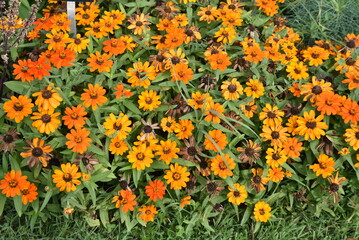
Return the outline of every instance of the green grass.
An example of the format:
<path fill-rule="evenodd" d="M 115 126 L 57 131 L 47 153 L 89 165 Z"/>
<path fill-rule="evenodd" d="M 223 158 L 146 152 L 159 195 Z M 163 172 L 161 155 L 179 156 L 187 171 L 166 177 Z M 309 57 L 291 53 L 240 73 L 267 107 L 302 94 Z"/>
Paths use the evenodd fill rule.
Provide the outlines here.
<path fill-rule="evenodd" d="M 299 213 L 295 216 L 274 217 L 272 221 L 261 225 L 259 229 L 255 232 L 256 224 L 250 221 L 247 225 L 241 226 L 237 221 L 237 217 L 229 215 L 213 220 L 211 225 L 217 232 L 209 232 L 203 227 L 195 226 L 186 234 L 188 225 L 180 225 L 175 220 L 162 226 L 159 222 L 150 223 L 147 227 L 135 227 L 129 233 L 123 225 L 116 223 L 111 225 L 111 230 L 102 227 L 89 227 L 86 221 L 77 215 L 72 215 L 77 220 L 69 219 L 63 216 L 54 218 L 45 223 L 39 221 L 34 229 L 30 229 L 29 223 L 24 216 L 20 218 L 11 209 L 0 218 L 0 239 L 18 239 L 111 239 L 247 239 L 278 240 L 282 239 L 289 240 L 296 239 L 331 240 L 353 238 L 359 238 L 359 221 L 358 217 L 350 219 L 350 223 L 343 215 L 341 216 L 333 217 L 326 213 L 317 218 L 308 213 Z"/>
<path fill-rule="evenodd" d="M 302 35 L 307 43 L 311 43 L 316 39 L 342 41 L 346 34 L 351 33 L 359 34 L 359 30 L 357 26 L 359 25 L 359 1 L 355 0 L 287 0 L 283 9 L 283 13 L 288 21 L 288 25 L 293 28 Z"/>

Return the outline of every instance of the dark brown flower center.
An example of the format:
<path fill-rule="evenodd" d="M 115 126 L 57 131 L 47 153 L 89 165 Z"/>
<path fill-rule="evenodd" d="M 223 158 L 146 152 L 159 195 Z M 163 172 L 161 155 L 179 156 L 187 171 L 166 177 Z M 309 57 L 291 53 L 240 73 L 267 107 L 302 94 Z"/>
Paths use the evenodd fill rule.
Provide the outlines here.
<path fill-rule="evenodd" d="M 145 157 L 143 153 L 137 153 L 136 156 L 137 160 L 141 161 L 144 160 Z"/>
<path fill-rule="evenodd" d="M 296 68 L 295 67 L 294 72 L 297 74 L 301 74 L 301 70 Z"/>
<path fill-rule="evenodd" d="M 233 84 L 231 84 L 228 86 L 228 90 L 231 94 L 232 93 L 236 92 L 237 88 L 237 86 Z"/>
<path fill-rule="evenodd" d="M 316 122 L 307 122 L 306 125 L 307 128 L 312 129 L 316 128 L 317 124 Z"/>
<path fill-rule="evenodd" d="M 96 91 L 91 91 L 90 94 L 90 98 L 93 99 L 97 99 L 98 97 L 98 95 Z"/>
<path fill-rule="evenodd" d="M 278 160 L 281 158 L 279 154 L 277 153 L 276 153 L 272 155 L 272 159 L 277 161 Z"/>
<path fill-rule="evenodd" d="M 140 21 L 137 21 L 136 24 L 136 26 L 140 27 L 144 24 Z"/>
<path fill-rule="evenodd" d="M 253 182 L 257 184 L 261 183 L 261 177 L 257 175 L 253 177 Z"/>
<path fill-rule="evenodd" d="M 346 65 L 351 66 L 353 66 L 355 64 L 355 60 L 352 58 L 350 57 L 346 59 Z"/>
<path fill-rule="evenodd" d="M 23 189 L 25 190 L 21 190 L 21 194 L 24 195 L 28 195 L 30 193 L 28 189 Z"/>
<path fill-rule="evenodd" d="M 8 144 L 13 142 L 14 141 L 14 137 L 12 135 L 8 134 L 6 134 L 5 136 L 4 134 L 3 140 L 5 143 L 9 143 Z"/>
<path fill-rule="evenodd" d="M 245 107 L 244 107 L 246 111 L 251 111 L 252 107 L 251 109 L 251 105 L 245 105 Z"/>
<path fill-rule="evenodd" d="M 265 210 L 263 209 L 259 209 L 260 216 L 261 215 L 265 215 Z"/>
<path fill-rule="evenodd" d="M 146 125 L 145 127 L 144 125 L 143 131 L 146 133 L 151 133 L 153 130 L 151 126 L 150 125 Z"/>
<path fill-rule="evenodd" d="M 197 151 L 195 147 L 192 146 L 187 148 L 187 152 L 189 156 L 195 156 L 197 153 Z"/>
<path fill-rule="evenodd" d="M 166 154 L 170 154 L 171 153 L 171 149 L 169 147 L 165 146 L 163 149 L 163 153 Z"/>
<path fill-rule="evenodd" d="M 330 191 L 333 192 L 337 192 L 339 189 L 339 185 L 335 183 L 331 183 L 329 187 Z"/>
<path fill-rule="evenodd" d="M 352 39 L 346 42 L 346 46 L 350 48 L 354 48 L 356 45 L 355 46 L 355 41 Z"/>
<path fill-rule="evenodd" d="M 43 151 L 42 148 L 38 147 L 36 147 L 32 149 L 32 155 L 36 157 L 39 157 L 43 155 Z"/>
<path fill-rule="evenodd" d="M 191 37 L 195 34 L 194 33 L 192 30 L 188 29 L 186 31 L 185 29 L 185 34 L 190 37 Z"/>
<path fill-rule="evenodd" d="M 202 169 L 206 169 L 208 166 L 208 162 L 204 160 L 202 160 L 199 164 Z"/>
<path fill-rule="evenodd" d="M 319 58 L 320 55 L 318 54 L 313 53 L 312 55 L 311 55 L 313 59 L 315 59 Z"/>
<path fill-rule="evenodd" d="M 227 167 L 225 163 L 223 162 L 221 162 L 219 163 L 219 167 L 222 171 L 223 170 L 227 169 Z"/>
<path fill-rule="evenodd" d="M 67 182 L 71 182 L 72 180 L 72 175 L 68 173 L 64 173 L 63 178 L 64 181 Z"/>
<path fill-rule="evenodd" d="M 78 45 L 81 44 L 81 39 L 77 38 L 74 40 L 74 43 Z"/>
<path fill-rule="evenodd" d="M 312 93 L 313 93 L 317 95 L 322 93 L 323 91 L 321 87 L 322 86 L 317 86 L 319 85 L 315 86 L 312 88 Z"/>
<path fill-rule="evenodd" d="M 113 125 L 114 130 L 121 130 L 122 126 L 122 124 L 117 122 L 116 121 Z"/>
<path fill-rule="evenodd" d="M 15 111 L 22 111 L 23 109 L 24 108 L 22 103 L 18 102 L 16 102 L 15 104 L 14 102 L 14 107 L 13 107 Z"/>
<path fill-rule="evenodd" d="M 173 179 L 177 181 L 177 180 L 181 179 L 181 174 L 176 172 L 175 173 L 174 172 L 172 176 L 173 178 Z"/>
<path fill-rule="evenodd" d="M 246 155 L 250 157 L 254 155 L 255 152 L 253 148 L 246 148 L 244 152 Z"/>
<path fill-rule="evenodd" d="M 182 59 L 177 56 L 175 56 L 171 58 L 172 65 L 173 63 L 174 65 L 180 63 L 181 60 Z"/>
<path fill-rule="evenodd" d="M 54 36 L 53 37 L 53 41 L 57 43 L 57 42 L 61 42 L 62 39 L 60 39 L 62 38 L 56 35 Z"/>
<path fill-rule="evenodd" d="M 211 15 L 211 11 L 208 10 L 204 13 L 207 15 Z"/>
<path fill-rule="evenodd" d="M 145 100 L 146 104 L 150 104 L 154 101 L 149 97 L 147 97 Z"/>
<path fill-rule="evenodd" d="M 356 139 L 358 139 L 359 141 L 359 132 L 356 132 L 355 135 Z"/>
<path fill-rule="evenodd" d="M 77 143 L 81 143 L 82 141 L 82 137 L 78 136 L 77 135 L 74 139 L 75 142 Z"/>
<path fill-rule="evenodd" d="M 156 56 L 156 60 L 159 62 L 164 62 L 162 61 L 166 58 L 162 55 L 160 54 Z"/>
<path fill-rule="evenodd" d="M 240 192 L 238 191 L 234 191 L 233 193 L 234 197 L 240 197 Z"/>
<path fill-rule="evenodd" d="M 42 96 L 44 99 L 48 99 L 52 97 L 52 91 L 50 90 L 43 90 L 42 92 Z"/>
<path fill-rule="evenodd" d="M 82 15 L 82 18 L 85 19 L 89 19 L 90 17 L 90 15 L 86 13 Z"/>
<path fill-rule="evenodd" d="M 151 210 L 146 210 L 145 213 L 147 215 L 151 215 L 152 214 Z"/>
<path fill-rule="evenodd" d="M 279 132 L 275 131 L 274 130 L 271 134 L 271 137 L 274 139 L 278 139 L 280 135 Z"/>
<path fill-rule="evenodd" d="M 51 116 L 49 114 L 45 114 L 43 116 L 42 114 L 41 120 L 44 122 L 42 123 L 47 123 L 51 122 Z"/>
<path fill-rule="evenodd" d="M 267 113 L 267 117 L 270 119 L 273 119 L 277 117 L 277 114 L 271 111 Z"/>
<path fill-rule="evenodd" d="M 166 13 L 171 13 L 172 11 L 173 10 L 169 7 L 168 6 L 164 7 L 163 11 Z"/>
<path fill-rule="evenodd" d="M 214 192 L 217 188 L 217 183 L 213 182 L 208 182 L 210 183 L 207 183 L 206 187 L 207 191 L 211 193 L 212 192 Z"/>
<path fill-rule="evenodd" d="M 9 182 L 9 186 L 12 188 L 15 188 L 18 184 L 18 183 L 15 179 L 11 179 Z"/>

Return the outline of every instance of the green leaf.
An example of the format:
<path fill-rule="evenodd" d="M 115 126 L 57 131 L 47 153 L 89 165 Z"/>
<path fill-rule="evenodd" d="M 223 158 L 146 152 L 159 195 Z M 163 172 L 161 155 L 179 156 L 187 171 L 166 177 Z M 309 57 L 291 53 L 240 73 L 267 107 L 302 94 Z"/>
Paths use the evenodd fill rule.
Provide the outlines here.
<path fill-rule="evenodd" d="M 41 206 L 40 211 L 40 212 L 45 208 L 51 197 L 53 193 L 54 192 L 50 190 L 46 193 L 45 198 Z"/>
<path fill-rule="evenodd" d="M 15 209 L 19 216 L 23 215 L 22 214 L 22 208 L 23 206 L 22 201 L 22 197 L 20 196 L 16 196 L 13 198 Z"/>
<path fill-rule="evenodd" d="M 20 81 L 7 81 L 9 82 L 5 82 L 4 85 L 11 90 L 15 92 L 23 95 L 26 94 L 26 93 L 28 89 L 28 85 L 23 83 Z"/>
<path fill-rule="evenodd" d="M 103 208 L 100 208 L 99 212 L 100 216 L 100 219 L 104 227 L 107 228 L 107 227 L 109 223 L 109 219 L 108 210 Z"/>
<path fill-rule="evenodd" d="M 7 197 L 3 194 L 0 194 L 0 216 L 2 215 L 6 201 L 7 201 Z"/>
<path fill-rule="evenodd" d="M 97 198 L 96 197 L 96 186 L 95 188 L 94 183 L 88 181 L 84 181 L 86 182 L 83 182 L 83 184 L 89 191 L 90 195 L 92 199 L 93 205 L 96 205 Z"/>
<path fill-rule="evenodd" d="M 125 101 L 124 104 L 124 106 L 136 114 L 141 115 L 142 115 L 142 112 L 136 107 L 138 106 L 136 106 L 131 102 L 133 101 Z"/>

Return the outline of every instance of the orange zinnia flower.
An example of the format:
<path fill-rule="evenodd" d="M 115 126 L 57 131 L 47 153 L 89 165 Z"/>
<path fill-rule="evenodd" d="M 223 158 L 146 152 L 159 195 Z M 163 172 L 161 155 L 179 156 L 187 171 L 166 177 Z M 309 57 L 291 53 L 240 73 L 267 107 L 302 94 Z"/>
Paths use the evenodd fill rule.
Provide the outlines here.
<path fill-rule="evenodd" d="M 326 91 L 319 95 L 316 99 L 315 105 L 318 106 L 318 110 L 322 113 L 320 114 L 332 115 L 336 115 L 341 109 L 341 100 L 340 96 L 337 95 L 330 91 Z"/>
<path fill-rule="evenodd" d="M 209 131 L 209 138 L 206 134 L 204 143 L 205 149 L 210 150 L 214 150 L 212 151 L 217 152 L 224 149 L 228 143 L 226 136 L 221 130 L 211 130 L 213 131 Z"/>
<path fill-rule="evenodd" d="M 140 213 L 139 218 L 146 222 L 153 221 L 154 221 L 155 214 L 159 213 L 154 205 L 149 205 L 151 206 L 143 206 L 137 210 L 142 213 Z"/>
<path fill-rule="evenodd" d="M 14 119 L 16 123 L 18 123 L 24 119 L 24 117 L 25 117 L 32 113 L 32 107 L 35 105 L 31 103 L 31 99 L 30 99 L 25 95 L 20 95 L 18 98 L 14 96 L 11 96 L 11 100 L 8 101 L 4 103 L 3 108 L 5 113 L 8 113 L 5 115 L 11 119 Z"/>
<path fill-rule="evenodd" d="M 84 89 L 85 93 L 82 93 L 81 96 L 81 100 L 85 102 L 82 104 L 86 107 L 90 107 L 91 106 L 93 110 L 97 110 L 97 106 L 101 106 L 105 103 L 106 103 L 108 99 L 104 96 L 106 92 L 106 90 L 102 87 L 97 84 L 94 85 L 90 84 L 88 86 L 89 89 Z"/>
<path fill-rule="evenodd" d="M 179 139 L 186 139 L 193 135 L 192 130 L 193 132 L 194 128 L 192 121 L 188 119 L 180 119 L 179 122 L 176 127 L 175 131 L 176 135 Z"/>
<path fill-rule="evenodd" d="M 230 64 L 231 66 L 230 58 L 227 54 L 227 53 L 222 51 L 218 53 L 210 55 L 207 59 L 208 59 L 210 66 L 211 70 L 215 70 L 219 69 L 220 71 L 224 71 Z"/>
<path fill-rule="evenodd" d="M 356 124 L 359 120 L 359 105 L 357 102 L 353 101 L 349 98 L 343 102 L 343 105 L 339 114 L 343 119 L 345 124 L 346 123 L 351 122 L 352 124 Z"/>
<path fill-rule="evenodd" d="M 164 40 L 166 48 L 173 49 L 181 45 L 185 40 L 187 36 L 184 29 L 180 28 L 173 27 L 173 28 L 168 29 L 168 34 L 165 35 L 165 40 Z"/>
<path fill-rule="evenodd" d="M 224 108 L 220 103 L 210 102 L 209 102 L 208 106 L 205 111 L 204 115 L 207 116 L 203 119 L 208 122 L 219 123 L 221 122 L 221 117 L 223 117 Z"/>
<path fill-rule="evenodd" d="M 214 173 L 214 175 L 218 175 L 220 177 L 225 179 L 228 176 L 233 176 L 233 172 L 230 170 L 233 170 L 236 166 L 236 162 L 235 164 L 234 159 L 229 156 L 229 154 L 224 154 L 224 158 L 220 155 L 215 155 L 217 156 L 213 159 L 211 159 L 211 169 Z"/>
<path fill-rule="evenodd" d="M 60 190 L 61 191 L 71 192 L 76 190 L 76 185 L 80 185 L 81 181 L 77 179 L 82 176 L 81 172 L 78 172 L 78 167 L 74 164 L 68 163 L 65 165 L 66 164 L 61 164 L 61 170 L 57 169 L 54 170 L 54 174 L 52 175 L 53 181 Z"/>
<path fill-rule="evenodd" d="M 116 99 L 120 99 L 124 94 L 125 97 L 129 97 L 133 95 L 133 93 L 129 90 L 124 88 L 126 87 L 122 84 L 118 84 L 114 89 L 117 91 L 113 93 L 116 95 Z"/>
<path fill-rule="evenodd" d="M 14 69 L 13 74 L 14 76 L 15 74 L 15 79 L 21 79 L 22 82 L 26 82 L 24 81 L 30 82 L 34 80 L 34 76 L 30 73 L 29 74 L 29 69 L 32 64 L 32 61 L 29 59 L 25 60 L 18 60 L 18 64 L 13 64 Z"/>
<path fill-rule="evenodd" d="M 246 56 L 245 57 L 244 59 L 250 62 L 259 63 L 257 62 L 262 61 L 265 56 L 265 52 L 262 51 L 259 46 L 255 45 L 254 46 L 250 46 L 247 48 L 246 48 L 244 52 Z"/>
<path fill-rule="evenodd" d="M 90 142 L 92 142 L 91 138 L 88 138 L 88 137 L 90 133 L 91 132 L 84 128 L 80 129 L 73 130 L 75 129 L 71 129 L 71 132 L 66 135 L 66 137 L 69 141 L 66 142 L 67 147 L 73 151 L 74 152 L 80 153 L 84 153 L 90 145 Z"/>
<path fill-rule="evenodd" d="M 163 197 L 165 194 L 166 188 L 163 181 L 157 179 L 148 183 L 150 184 L 145 187 L 146 191 L 145 192 L 146 194 L 150 199 L 151 200 L 155 202 L 158 200 L 156 199 L 163 199 Z"/>
<path fill-rule="evenodd" d="M 176 64 L 171 70 L 171 73 L 172 77 L 171 81 L 182 81 L 186 84 L 188 84 L 188 80 L 192 80 L 193 78 L 193 70 L 190 68 L 189 68 L 187 64 L 183 63 L 178 63 L 180 64 Z"/>
<path fill-rule="evenodd" d="M 87 58 L 87 61 L 90 63 L 87 65 L 91 67 L 90 71 L 93 72 L 97 70 L 101 73 L 102 72 L 110 72 L 113 62 L 112 60 L 109 60 L 112 55 L 113 54 L 103 54 L 101 55 L 99 51 L 96 51 L 95 54 L 93 54 L 91 53 L 89 58 Z"/>
<path fill-rule="evenodd" d="M 134 210 L 134 206 L 137 205 L 137 201 L 133 200 L 136 198 L 136 195 L 131 192 L 133 191 L 127 190 L 120 190 L 117 196 L 113 197 L 112 202 L 116 202 L 116 208 L 121 208 L 121 212 L 122 210 L 126 214 L 129 210 L 132 211 Z"/>
<path fill-rule="evenodd" d="M 32 202 L 38 198 L 36 197 L 38 194 L 36 185 L 27 181 L 26 181 L 21 191 L 22 201 L 22 203 L 26 205 L 27 203 Z"/>
<path fill-rule="evenodd" d="M 126 49 L 124 41 L 120 39 L 110 38 L 112 39 L 103 42 L 104 47 L 103 50 L 103 51 L 107 52 L 116 56 L 125 52 Z"/>
<path fill-rule="evenodd" d="M 21 195 L 21 190 L 24 188 L 27 181 L 27 176 L 21 176 L 22 172 L 20 171 L 15 172 L 15 170 L 11 170 L 10 172 L 6 173 L 4 179 L 0 181 L 0 189 L 2 189 L 2 193 L 7 195 L 5 196 L 8 197 L 13 197 L 19 195 Z"/>
<path fill-rule="evenodd" d="M 48 50 L 57 50 L 63 48 L 65 48 L 67 43 L 68 43 L 71 41 L 69 36 L 67 33 L 59 32 L 54 29 L 52 29 L 51 32 L 46 34 L 47 40 L 45 40 L 45 43 L 48 43 Z"/>
<path fill-rule="evenodd" d="M 77 128 L 75 129 L 82 128 L 85 124 L 85 120 L 87 120 L 87 117 L 83 117 L 88 114 L 87 113 L 84 107 L 80 105 L 76 106 L 68 107 L 67 106 L 64 113 L 67 114 L 61 118 L 64 120 L 64 125 L 65 125 L 70 129 L 74 127 Z"/>
<path fill-rule="evenodd" d="M 283 149 L 285 153 L 288 157 L 290 157 L 294 159 L 299 157 L 300 155 L 300 150 L 301 152 L 303 148 L 302 147 L 303 143 L 301 142 L 296 138 L 287 138 L 287 140 L 283 142 Z"/>
<path fill-rule="evenodd" d="M 47 71 L 52 69 L 51 65 L 47 63 L 47 59 L 42 57 L 43 58 L 39 58 L 36 62 L 31 62 L 29 73 L 33 75 L 35 79 L 37 79 L 42 80 L 44 76 L 49 76 L 51 75 L 49 71 Z"/>
<path fill-rule="evenodd" d="M 323 178 L 326 178 L 332 174 L 335 170 L 333 166 L 335 165 L 334 159 L 324 154 L 320 154 L 319 158 L 318 159 L 319 164 L 314 164 L 309 167 L 311 169 L 316 173 L 316 176 L 322 175 Z"/>
<path fill-rule="evenodd" d="M 75 52 L 69 49 L 66 49 L 62 48 L 58 50 L 52 55 L 50 60 L 54 67 L 55 66 L 56 68 L 67 67 L 72 66 L 72 63 L 75 62 L 76 56 Z"/>

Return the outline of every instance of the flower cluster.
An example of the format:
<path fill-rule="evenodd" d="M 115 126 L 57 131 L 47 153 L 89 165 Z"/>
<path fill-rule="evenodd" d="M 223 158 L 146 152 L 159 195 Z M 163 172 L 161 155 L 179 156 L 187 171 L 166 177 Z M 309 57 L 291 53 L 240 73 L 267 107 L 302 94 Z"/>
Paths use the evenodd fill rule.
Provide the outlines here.
<path fill-rule="evenodd" d="M 290 194 L 297 196 L 304 185 L 311 189 L 310 196 L 313 203 L 325 201 L 332 195 L 337 203 L 343 193 L 341 184 L 354 173 L 359 165 L 359 155 L 353 153 L 359 149 L 359 61 L 357 55 L 359 47 L 359 36 L 348 34 L 341 45 L 326 41 L 316 41 L 313 46 L 302 46 L 300 35 L 285 25 L 285 20 L 277 15 L 282 0 L 256 0 L 254 4 L 244 4 L 236 0 L 201 2 L 190 0 L 176 4 L 172 1 L 159 1 L 150 7 L 133 8 L 134 4 L 79 3 L 76 9 L 77 35 L 70 35 L 70 20 L 57 4 L 48 4 L 42 18 L 37 19 L 27 38 L 40 46 L 31 58 L 18 60 L 13 66 L 13 77 L 2 108 L 6 116 L 5 132 L 0 137 L 0 150 L 8 153 L 3 158 L 18 162 L 10 165 L 26 171 L 26 176 L 21 176 L 21 171 L 7 173 L 1 183 L 0 188 L 7 197 L 22 195 L 24 204 L 35 200 L 42 201 L 50 195 L 43 194 L 37 199 L 37 187 L 26 180 L 28 176 L 33 181 L 52 191 L 52 197 L 66 199 L 66 203 L 57 203 L 56 208 L 67 209 L 64 213 L 71 213 L 78 208 L 94 217 L 99 210 L 103 225 L 113 213 L 113 220 L 127 221 L 131 218 L 142 224 L 156 220 L 156 216 L 176 208 L 179 212 L 185 208 L 200 212 L 213 211 L 213 216 L 234 206 L 237 211 L 253 211 L 252 220 L 266 223 L 274 213 L 270 211 L 280 205 L 276 200 Z M 259 10 L 257 19 L 250 15 L 253 9 Z M 309 200 L 302 196 L 295 199 L 299 202 Z M 19 139 L 26 139 L 27 145 L 20 143 Z M 20 83 L 29 86 L 27 91 Z"/>

